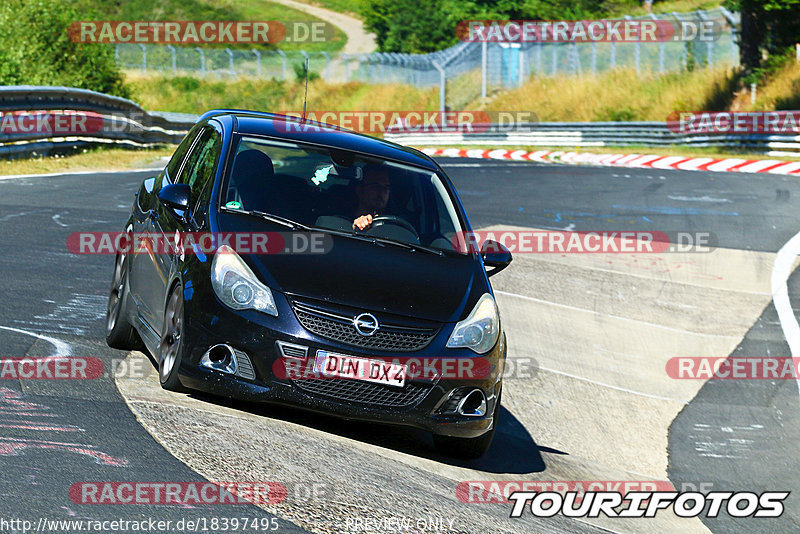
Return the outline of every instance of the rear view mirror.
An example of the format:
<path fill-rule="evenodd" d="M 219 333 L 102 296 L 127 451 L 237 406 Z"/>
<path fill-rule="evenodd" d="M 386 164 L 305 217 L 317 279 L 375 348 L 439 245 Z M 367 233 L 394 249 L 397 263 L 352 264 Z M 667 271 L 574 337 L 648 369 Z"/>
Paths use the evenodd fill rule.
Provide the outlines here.
<path fill-rule="evenodd" d="M 512 254 L 503 244 L 492 240 L 486 240 L 481 247 L 481 256 L 485 266 L 494 268 L 490 271 L 487 271 L 487 275 L 491 276 L 506 268 L 512 262 Z"/>
<path fill-rule="evenodd" d="M 183 211 L 188 210 L 190 200 L 191 190 L 190 186 L 186 184 L 169 184 L 164 186 L 159 190 L 158 195 L 159 200 L 166 206 L 174 210 Z"/>

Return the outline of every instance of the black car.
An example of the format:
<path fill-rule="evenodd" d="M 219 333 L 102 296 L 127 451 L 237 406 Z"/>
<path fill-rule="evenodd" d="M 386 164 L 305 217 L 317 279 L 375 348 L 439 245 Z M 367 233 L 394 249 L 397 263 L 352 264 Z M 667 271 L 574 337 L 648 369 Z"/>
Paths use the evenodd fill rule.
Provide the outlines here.
<path fill-rule="evenodd" d="M 481 250 L 458 245 L 471 230 L 463 207 L 444 171 L 424 153 L 374 138 L 279 115 L 232 110 L 206 112 L 183 140 L 163 172 L 142 182 L 124 231 L 134 235 L 158 236 L 177 245 L 169 250 L 143 238 L 134 252 L 117 254 L 108 308 L 106 341 L 113 348 L 130 349 L 144 346 L 158 362 L 161 385 L 168 390 L 198 390 L 249 401 L 281 403 L 351 419 L 412 426 L 432 432 L 437 447 L 446 455 L 478 457 L 488 449 L 497 424 L 507 346 L 488 276 L 510 264 L 511 254 L 498 243 L 486 242 Z M 221 244 L 226 233 L 279 236 L 287 243 L 319 238 L 319 251 L 285 247 L 265 253 Z M 194 245 L 178 247 L 183 235 L 213 235 L 215 252 Z M 484 370 L 461 373 L 452 370 Z"/>

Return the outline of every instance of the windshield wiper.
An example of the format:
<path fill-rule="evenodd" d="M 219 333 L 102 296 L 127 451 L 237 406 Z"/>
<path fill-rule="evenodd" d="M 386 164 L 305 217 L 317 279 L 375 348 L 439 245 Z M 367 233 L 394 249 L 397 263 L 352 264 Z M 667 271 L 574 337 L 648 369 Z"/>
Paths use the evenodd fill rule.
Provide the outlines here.
<path fill-rule="evenodd" d="M 252 216 L 278 224 L 285 226 L 293 230 L 301 230 L 311 232 L 316 231 L 355 239 L 372 243 L 381 246 L 388 244 L 414 251 L 421 251 L 440 256 L 444 256 L 444 251 L 421 245 L 408 243 L 385 238 L 356 233 L 355 231 L 349 232 L 319 227 L 311 227 L 281 216 L 276 215 L 256 210 L 246 210 L 238 208 L 221 207 L 222 211 Z"/>
<path fill-rule="evenodd" d="M 312 231 L 312 228 L 287 218 L 272 214 L 256 210 L 248 210 L 224 207 L 220 209 L 227 212 L 243 214 L 257 217 L 261 219 L 285 226 L 293 230 L 297 230 Z"/>
<path fill-rule="evenodd" d="M 318 231 L 329 234 L 338 236 L 345 237 L 368 242 L 382 246 L 385 246 L 379 242 L 376 238 L 362 234 L 358 234 L 354 232 L 350 232 L 321 227 L 314 227 L 313 231 Z"/>
<path fill-rule="evenodd" d="M 444 256 L 444 252 L 440 250 L 434 248 L 428 247 L 422 245 L 403 242 L 386 238 L 376 237 L 372 238 L 381 243 L 385 243 L 405 248 L 409 250 L 426 252 L 432 254 L 440 256 Z"/>

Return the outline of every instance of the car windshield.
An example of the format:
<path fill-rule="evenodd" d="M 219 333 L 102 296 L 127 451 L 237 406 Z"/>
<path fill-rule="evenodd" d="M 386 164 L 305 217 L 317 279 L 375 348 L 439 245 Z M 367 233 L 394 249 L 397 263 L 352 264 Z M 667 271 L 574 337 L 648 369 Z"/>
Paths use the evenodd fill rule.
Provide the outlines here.
<path fill-rule="evenodd" d="M 266 213 L 311 227 L 362 234 L 391 241 L 450 252 L 462 252 L 464 247 L 458 247 L 455 238 L 463 229 L 455 207 L 440 177 L 432 171 L 345 151 L 239 135 L 232 161 L 230 175 L 222 192 L 222 204 L 224 208 Z M 364 229 L 354 226 L 358 218 Z"/>

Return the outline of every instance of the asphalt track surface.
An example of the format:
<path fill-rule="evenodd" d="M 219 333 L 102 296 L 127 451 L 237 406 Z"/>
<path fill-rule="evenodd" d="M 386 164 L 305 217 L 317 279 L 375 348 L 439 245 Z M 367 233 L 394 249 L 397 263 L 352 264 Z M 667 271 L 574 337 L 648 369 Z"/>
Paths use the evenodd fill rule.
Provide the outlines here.
<path fill-rule="evenodd" d="M 769 281 L 776 252 L 800 229 L 800 215 L 793 200 L 800 197 L 800 181 L 784 176 L 621 169 L 450 159 L 441 161 L 457 187 L 475 228 L 711 232 L 720 248 L 710 253 L 665 254 L 663 258 L 518 255 L 510 268 L 492 278 L 509 341 L 510 359 L 534 358 L 534 371 L 507 379 L 499 430 L 488 456 L 475 462 L 458 462 L 436 455 L 427 436 L 413 431 L 349 423 L 292 410 L 260 407 L 197 395 L 162 392 L 144 355 L 110 350 L 104 343 L 105 307 L 113 257 L 72 255 L 65 246 L 68 234 L 79 231 L 120 230 L 140 181 L 154 172 L 127 172 L 0 179 L 0 356 L 94 356 L 109 369 L 142 361 L 150 376 L 104 376 L 92 381 L 2 380 L 0 390 L 0 518 L 41 519 L 185 519 L 219 517 L 281 517 L 280 531 L 339 532 L 354 528 L 356 518 L 440 519 L 453 532 L 524 532 L 797 531 L 800 520 L 800 467 L 796 461 L 800 400 L 796 381 L 739 380 L 681 381 L 666 377 L 663 364 L 669 356 L 790 355 L 771 297 Z M 792 491 L 780 519 L 678 519 L 666 513 L 652 520 L 508 518 L 510 505 L 462 503 L 454 493 L 459 482 L 471 480 L 667 480 L 680 489 L 702 484 L 715 490 Z M 290 497 L 277 506 L 170 507 L 159 505 L 85 505 L 70 500 L 69 487 L 81 481 L 199 481 L 204 479 L 284 482 Z M 793 274 L 788 283 L 790 303 L 800 302 L 800 280 Z M 320 483 L 324 496 L 308 496 L 309 487 Z M 436 531 L 433 521 L 411 531 Z"/>

